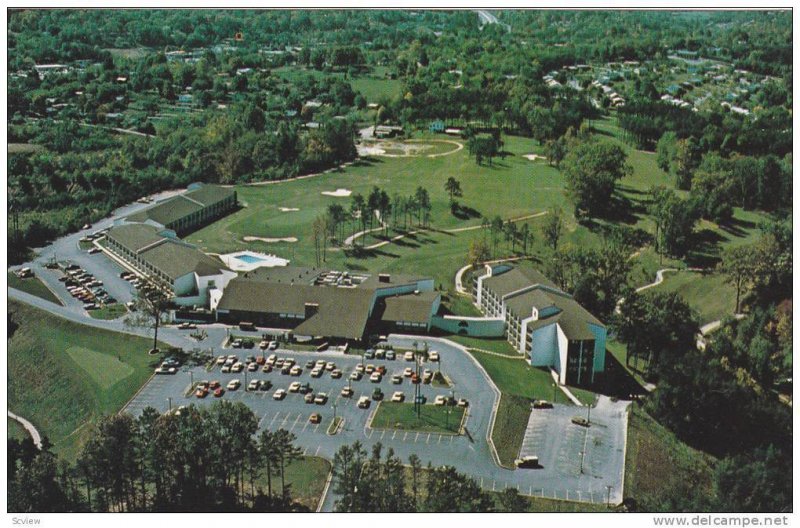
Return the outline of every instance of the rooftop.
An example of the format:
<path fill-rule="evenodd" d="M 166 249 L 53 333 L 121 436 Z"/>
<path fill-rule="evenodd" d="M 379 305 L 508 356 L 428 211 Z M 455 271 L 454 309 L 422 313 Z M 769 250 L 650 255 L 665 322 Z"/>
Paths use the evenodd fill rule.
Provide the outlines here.
<path fill-rule="evenodd" d="M 173 280 L 193 272 L 200 276 L 218 275 L 226 268 L 221 261 L 204 253 L 192 246 L 185 243 L 170 239 L 165 239 L 164 243 L 156 245 L 141 252 L 139 256 Z"/>
<path fill-rule="evenodd" d="M 388 297 L 384 299 L 385 306 L 381 318 L 384 321 L 400 321 L 420 323 L 428 323 L 430 319 L 432 305 L 441 295 L 437 292 L 421 292 L 418 294 Z"/>

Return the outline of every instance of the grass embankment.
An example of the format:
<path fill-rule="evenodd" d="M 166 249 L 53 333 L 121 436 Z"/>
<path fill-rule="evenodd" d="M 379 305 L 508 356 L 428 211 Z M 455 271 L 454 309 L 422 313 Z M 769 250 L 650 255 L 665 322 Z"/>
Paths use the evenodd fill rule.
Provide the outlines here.
<path fill-rule="evenodd" d="M 476 349 L 480 351 L 487 351 L 509 357 L 522 358 L 518 351 L 503 337 L 495 338 L 480 338 L 457 335 L 446 336 L 450 340 L 471 349 Z"/>
<path fill-rule="evenodd" d="M 8 287 L 14 288 L 62 306 L 64 305 L 47 286 L 37 277 L 33 277 L 24 279 L 20 279 L 14 272 L 7 272 L 8 282 Z"/>
<path fill-rule="evenodd" d="M 428 433 L 450 433 L 457 434 L 465 412 L 464 408 L 453 406 L 439 406 L 427 404 L 421 406 L 420 416 L 418 419 L 413 403 L 400 403 L 384 401 L 380 403 L 371 423 L 371 427 L 381 429 L 395 429 L 409 431 L 416 431 Z"/>
<path fill-rule="evenodd" d="M 82 326 L 21 303 L 9 301 L 10 318 L 8 348 L 8 399 L 10 408 L 32 422 L 42 434 L 48 436 L 54 446 L 55 451 L 68 460 L 74 460 L 90 429 L 89 425 L 98 421 L 102 416 L 117 412 L 150 377 L 157 358 L 146 354 L 153 344 L 149 339 Z"/>
<path fill-rule="evenodd" d="M 694 272 L 682 271 L 683 272 L 665 274 L 665 279 L 663 283 L 648 290 L 647 293 L 664 292 L 677 292 L 699 316 L 701 325 L 712 321 L 721 319 L 727 316 L 732 316 L 735 310 L 735 288 L 725 281 L 725 277 L 719 273 L 703 274 Z"/>
<path fill-rule="evenodd" d="M 127 309 L 123 304 L 117 303 L 107 305 L 103 305 L 102 307 L 95 310 L 88 310 L 89 315 L 95 319 L 110 320 L 119 318 L 127 314 Z"/>
<path fill-rule="evenodd" d="M 321 457 L 303 456 L 287 465 L 285 469 L 286 485 L 291 487 L 291 494 L 294 499 L 307 507 L 312 511 L 316 511 L 319 502 L 329 473 L 332 467 L 329 461 Z M 280 476 L 272 476 L 272 491 L 274 495 L 280 495 Z M 263 474 L 255 484 L 266 493 L 268 489 L 267 478 Z"/>
<path fill-rule="evenodd" d="M 624 496 L 635 499 L 637 511 L 670 511 L 669 497 L 676 497 L 682 493 L 709 495 L 713 493 L 712 482 L 712 473 L 715 460 L 708 455 L 689 447 L 634 404 L 630 413 L 625 470 L 625 481 Z"/>

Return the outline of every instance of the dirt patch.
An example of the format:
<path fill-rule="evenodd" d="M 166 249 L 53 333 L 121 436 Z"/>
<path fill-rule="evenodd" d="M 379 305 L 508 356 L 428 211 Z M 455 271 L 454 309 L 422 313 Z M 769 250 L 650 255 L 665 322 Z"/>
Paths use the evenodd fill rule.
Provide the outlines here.
<path fill-rule="evenodd" d="M 446 140 L 411 139 L 406 141 L 390 140 L 366 140 L 361 142 L 357 147 L 359 156 L 409 157 L 437 157 L 451 154 L 463 149 L 463 144 L 456 141 Z M 453 145 L 455 148 L 442 152 L 428 152 L 432 150 L 441 150 L 441 145 Z"/>
<path fill-rule="evenodd" d="M 288 243 L 294 243 L 299 240 L 295 237 L 270 238 L 250 236 L 246 236 L 242 238 L 246 242 L 251 242 L 258 241 L 268 243 L 279 243 L 283 242 Z"/>

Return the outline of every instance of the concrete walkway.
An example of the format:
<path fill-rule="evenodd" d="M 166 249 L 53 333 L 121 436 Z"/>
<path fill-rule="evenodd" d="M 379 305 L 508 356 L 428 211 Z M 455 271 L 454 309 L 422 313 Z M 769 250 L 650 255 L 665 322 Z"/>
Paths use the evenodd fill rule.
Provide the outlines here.
<path fill-rule="evenodd" d="M 25 419 L 13 413 L 9 410 L 7 413 L 8 417 L 16 421 L 22 425 L 26 430 L 31 437 L 34 444 L 38 449 L 42 450 L 42 444 L 41 435 L 32 423 Z"/>

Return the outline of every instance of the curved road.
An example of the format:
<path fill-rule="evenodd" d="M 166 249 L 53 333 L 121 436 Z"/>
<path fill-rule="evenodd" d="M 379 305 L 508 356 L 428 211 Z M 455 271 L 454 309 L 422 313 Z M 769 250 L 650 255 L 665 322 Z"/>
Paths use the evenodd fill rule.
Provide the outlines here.
<path fill-rule="evenodd" d="M 42 444 L 41 435 L 32 423 L 25 419 L 13 413 L 9 410 L 7 413 L 8 417 L 16 421 L 22 425 L 26 430 L 31 437 L 35 446 L 39 449 L 42 449 Z"/>

